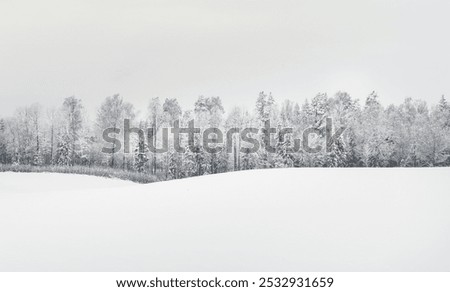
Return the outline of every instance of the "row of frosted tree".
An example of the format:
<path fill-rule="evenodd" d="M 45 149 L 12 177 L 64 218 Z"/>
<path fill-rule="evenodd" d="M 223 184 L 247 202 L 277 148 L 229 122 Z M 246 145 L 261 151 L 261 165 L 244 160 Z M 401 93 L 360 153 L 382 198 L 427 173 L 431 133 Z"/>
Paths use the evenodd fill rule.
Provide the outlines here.
<path fill-rule="evenodd" d="M 238 170 L 285 167 L 426 167 L 450 165 L 450 107 L 443 95 L 432 107 L 423 101 L 408 98 L 400 105 L 382 106 L 375 91 L 361 102 L 352 98 L 346 92 L 339 92 L 332 96 L 320 94 L 299 104 L 292 100 L 277 101 L 269 94 L 261 92 L 257 98 L 253 109 L 249 110 L 237 106 L 226 113 L 219 97 L 199 97 L 191 109 L 182 109 L 176 98 L 154 98 L 149 101 L 147 112 L 137 115 L 135 108 L 118 94 L 105 98 L 93 119 L 88 118 L 81 99 L 74 97 L 66 97 L 59 108 L 46 109 L 37 104 L 17 109 L 12 117 L 0 118 L 0 164 L 8 164 L 38 166 L 53 165 L 67 166 L 106 167 L 152 174 L 164 179 L 179 178 Z M 267 135 L 263 129 L 253 136 L 261 147 L 253 152 L 238 133 L 231 136 L 231 149 L 212 153 L 204 150 L 201 136 L 196 135 L 193 147 L 188 146 L 188 137 L 180 136 L 180 143 L 185 152 L 175 151 L 173 137 L 168 130 L 168 151 L 159 154 L 148 150 L 150 142 L 157 147 L 163 148 L 165 131 L 179 121 L 181 127 L 187 127 L 190 120 L 195 120 L 195 126 L 201 129 L 214 128 L 221 130 L 224 135 L 231 129 L 257 128 L 262 129 L 267 119 L 277 132 L 270 135 L 270 145 L 274 151 L 266 151 Z M 133 127 L 152 130 L 151 141 L 132 134 L 129 151 L 124 151 L 123 128 L 125 119 L 129 119 Z M 323 144 L 322 151 L 315 152 L 307 151 L 302 147 L 295 152 L 291 150 L 296 140 L 302 140 L 304 130 L 309 128 L 317 129 L 308 141 L 311 147 Z M 326 118 L 332 118 L 334 130 L 345 127 L 343 135 L 335 139 L 328 149 L 324 143 Z M 118 142 L 108 143 L 101 137 L 105 128 L 121 129 L 121 133 L 116 136 Z M 281 135 L 281 128 L 292 128 L 294 132 Z M 113 153 L 104 153 L 103 147 L 114 149 Z"/>

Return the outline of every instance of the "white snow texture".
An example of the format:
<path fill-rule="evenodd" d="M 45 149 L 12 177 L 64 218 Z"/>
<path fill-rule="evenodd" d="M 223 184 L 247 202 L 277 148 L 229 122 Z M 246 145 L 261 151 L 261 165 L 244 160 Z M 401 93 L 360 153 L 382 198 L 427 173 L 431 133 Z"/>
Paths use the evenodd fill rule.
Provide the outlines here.
<path fill-rule="evenodd" d="M 244 171 L 142 185 L 117 180 L 77 175 L 38 173 L 0 173 L 0 271 L 263 271 L 450 271 L 450 168 L 416 169 L 398 169 L 281 169 Z"/>

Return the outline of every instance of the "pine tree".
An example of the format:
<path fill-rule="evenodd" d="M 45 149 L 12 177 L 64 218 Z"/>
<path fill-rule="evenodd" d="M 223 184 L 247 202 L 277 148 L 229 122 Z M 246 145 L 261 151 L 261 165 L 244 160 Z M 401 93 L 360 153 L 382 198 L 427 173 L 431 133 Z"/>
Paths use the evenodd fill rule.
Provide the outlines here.
<path fill-rule="evenodd" d="M 183 172 L 183 163 L 182 154 L 175 151 L 175 150 L 172 146 L 169 150 L 168 157 L 168 168 L 170 176 L 170 178 L 174 179 L 178 179 L 184 177 L 186 177 L 185 176 Z"/>
<path fill-rule="evenodd" d="M 4 119 L 0 119 L 0 163 L 2 164 L 6 164 L 8 155 L 6 137 L 6 127 Z"/>
<path fill-rule="evenodd" d="M 347 155 L 342 139 L 336 139 L 331 146 L 331 151 L 326 153 L 324 161 L 324 166 L 329 167 L 346 167 L 347 165 Z"/>
<path fill-rule="evenodd" d="M 347 134 L 348 141 L 347 160 L 346 162 L 347 166 L 352 167 L 358 167 L 363 166 L 360 150 L 358 143 L 358 137 L 354 128 L 351 127 L 346 130 Z"/>
<path fill-rule="evenodd" d="M 137 146 L 135 150 L 135 154 L 134 161 L 135 170 L 139 172 L 144 172 L 146 164 L 149 160 L 147 156 L 147 152 L 149 151 L 148 146 L 145 142 L 145 138 L 141 137 L 140 136 Z"/>
<path fill-rule="evenodd" d="M 276 149 L 277 153 L 275 160 L 275 167 L 293 167 L 295 158 L 292 152 L 293 147 L 292 138 L 290 134 L 288 134 L 284 135 L 284 138 L 278 130 Z"/>
<path fill-rule="evenodd" d="M 63 134 L 60 138 L 57 145 L 56 156 L 56 161 L 58 165 L 67 165 L 67 166 L 71 165 L 71 149 L 70 145 L 71 137 L 67 134 Z"/>
<path fill-rule="evenodd" d="M 199 146 L 195 145 L 194 147 L 186 147 L 186 150 L 184 154 L 183 166 L 182 169 L 183 177 L 199 176 L 205 174 L 207 165 L 206 160 L 204 154 Z"/>
<path fill-rule="evenodd" d="M 224 149 L 218 153 L 217 164 L 217 173 L 229 172 L 229 156 L 226 150 L 227 149 Z"/>
<path fill-rule="evenodd" d="M 70 157 L 69 162 L 73 166 L 76 162 L 76 160 L 79 156 L 79 149 L 80 135 L 83 125 L 83 120 L 82 111 L 83 107 L 80 100 L 72 96 L 64 100 L 62 109 L 63 115 L 63 120 L 66 124 L 65 125 L 65 131 L 66 135 L 65 139 L 69 139 L 69 153 Z"/>
<path fill-rule="evenodd" d="M 267 115 L 266 107 L 267 101 L 267 95 L 266 95 L 263 90 L 262 92 L 260 92 L 256 102 L 256 110 L 257 116 L 260 122 L 263 123 L 269 118 Z"/>
<path fill-rule="evenodd" d="M 450 107 L 444 95 L 442 95 L 438 105 L 438 110 L 442 125 L 443 128 L 446 129 L 450 128 Z"/>
<path fill-rule="evenodd" d="M 318 93 L 312 100 L 311 103 L 309 110 L 311 112 L 308 114 L 312 115 L 312 122 L 313 127 L 319 129 L 324 125 L 324 121 L 329 111 L 329 103 L 327 94 Z"/>
<path fill-rule="evenodd" d="M 242 156 L 242 169 L 244 170 L 248 170 L 257 168 L 258 164 L 258 156 L 256 153 L 252 153 L 249 148 L 244 148 L 244 152 Z"/>

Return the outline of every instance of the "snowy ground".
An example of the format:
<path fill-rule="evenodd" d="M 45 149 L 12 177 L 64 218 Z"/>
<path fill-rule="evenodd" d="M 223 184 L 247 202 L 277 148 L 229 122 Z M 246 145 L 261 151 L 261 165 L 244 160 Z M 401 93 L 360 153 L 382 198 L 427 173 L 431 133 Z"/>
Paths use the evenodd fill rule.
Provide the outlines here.
<path fill-rule="evenodd" d="M 55 174 L 0 173 L 0 271 L 450 271 L 450 169 L 285 169 L 239 172 L 144 185 L 115 180 L 77 175 Z"/>

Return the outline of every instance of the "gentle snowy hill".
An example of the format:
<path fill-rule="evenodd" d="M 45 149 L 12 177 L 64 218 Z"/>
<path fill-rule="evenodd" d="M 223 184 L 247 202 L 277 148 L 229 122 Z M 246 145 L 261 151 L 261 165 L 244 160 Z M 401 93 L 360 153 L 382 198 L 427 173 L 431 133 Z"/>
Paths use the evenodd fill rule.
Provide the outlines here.
<path fill-rule="evenodd" d="M 431 169 L 281 169 L 238 172 L 143 185 L 122 181 L 76 175 L 54 174 L 0 173 L 0 271 L 450 271 L 450 169 L 435 168 Z"/>

